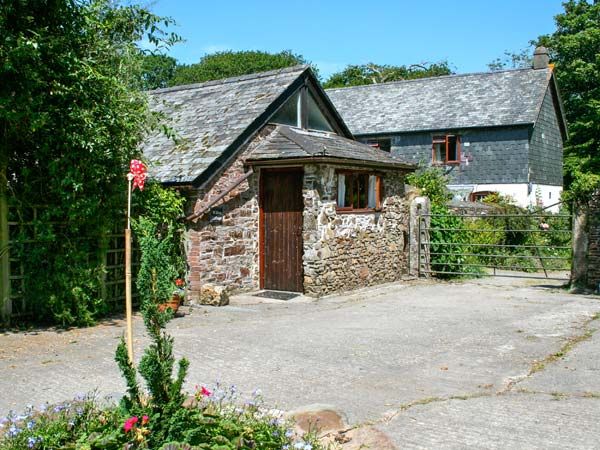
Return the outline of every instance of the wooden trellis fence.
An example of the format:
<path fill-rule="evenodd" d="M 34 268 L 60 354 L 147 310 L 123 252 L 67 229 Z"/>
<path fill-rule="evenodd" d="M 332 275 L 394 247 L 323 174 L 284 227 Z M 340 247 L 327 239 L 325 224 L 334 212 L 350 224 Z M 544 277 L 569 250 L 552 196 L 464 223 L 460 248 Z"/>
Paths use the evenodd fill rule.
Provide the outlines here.
<path fill-rule="evenodd" d="M 39 241 L 36 224 L 40 211 L 45 207 L 32 207 L 19 210 L 9 205 L 6 198 L 0 197 L 0 299 L 1 315 L 4 320 L 26 318 L 31 314 L 28 304 L 27 289 L 25 283 L 27 269 L 24 262 L 20 259 L 16 250 L 17 243 L 33 249 Z M 78 238 L 82 241 L 92 241 L 95 252 L 88 255 L 90 264 L 102 268 L 99 295 L 112 311 L 123 310 L 125 298 L 124 236 L 123 232 L 124 226 L 120 223 L 111 234 L 100 236 L 91 236 Z M 135 251 L 132 259 L 133 273 L 137 273 L 137 259 Z M 138 298 L 134 291 L 134 302 Z"/>

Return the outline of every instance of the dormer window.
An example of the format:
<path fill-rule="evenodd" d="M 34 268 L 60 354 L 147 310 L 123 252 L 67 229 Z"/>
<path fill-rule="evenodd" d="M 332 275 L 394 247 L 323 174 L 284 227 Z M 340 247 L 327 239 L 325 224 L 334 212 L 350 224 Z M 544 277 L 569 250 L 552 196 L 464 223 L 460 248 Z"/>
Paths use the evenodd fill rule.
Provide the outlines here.
<path fill-rule="evenodd" d="M 279 124 L 288 125 L 300 128 L 322 131 L 333 132 L 334 130 L 328 119 L 319 106 L 315 98 L 308 88 L 303 87 L 291 96 L 279 109 L 272 117 L 271 122 Z"/>
<path fill-rule="evenodd" d="M 301 91 L 298 91 L 290 97 L 279 109 L 272 118 L 272 122 L 284 125 L 288 125 L 301 128 L 301 101 L 302 99 L 300 95 Z"/>
<path fill-rule="evenodd" d="M 307 105 L 308 109 L 307 126 L 308 129 L 331 132 L 333 132 L 333 128 L 331 126 L 329 122 L 319 107 L 313 95 L 307 89 Z"/>

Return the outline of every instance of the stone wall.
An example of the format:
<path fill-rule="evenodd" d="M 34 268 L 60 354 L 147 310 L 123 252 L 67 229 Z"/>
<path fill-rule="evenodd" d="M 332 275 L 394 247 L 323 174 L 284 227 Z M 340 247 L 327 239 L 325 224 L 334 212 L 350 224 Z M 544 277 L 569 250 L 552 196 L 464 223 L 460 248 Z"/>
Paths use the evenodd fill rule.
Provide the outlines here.
<path fill-rule="evenodd" d="M 397 280 L 408 272 L 408 202 L 405 197 L 403 173 L 388 172 L 382 177 L 385 195 L 381 212 L 355 214 L 340 214 L 336 212 L 337 178 L 334 166 L 306 165 L 303 190 L 305 209 L 303 216 L 304 288 L 306 294 L 315 296 Z M 255 173 L 235 188 L 198 220 L 189 223 L 186 235 L 186 250 L 189 273 L 187 299 L 189 303 L 218 303 L 226 299 L 226 292 L 259 289 L 259 173 Z M 244 158 L 260 138 L 245 150 L 207 187 L 186 192 L 190 202 L 189 213 L 200 211 L 244 174 Z"/>
<path fill-rule="evenodd" d="M 408 202 L 404 193 L 404 175 L 397 172 L 388 172 L 383 175 L 383 182 L 385 194 L 381 212 L 365 213 L 336 213 L 337 179 L 334 166 L 306 165 L 303 194 L 305 203 L 303 232 L 304 246 L 304 289 L 306 295 L 317 296 L 398 280 L 408 273 L 408 225 L 409 219 Z"/>
<path fill-rule="evenodd" d="M 590 287 L 600 292 L 600 190 L 598 190 L 590 203 L 588 216 L 589 224 L 588 251 L 588 272 L 587 276 L 589 288 Z"/>
<path fill-rule="evenodd" d="M 219 297 L 214 291 L 220 292 L 224 288 L 231 290 L 242 290 L 257 289 L 259 276 L 258 247 L 258 232 L 259 210 L 258 200 L 259 180 L 258 174 L 253 174 L 234 189 L 197 221 L 189 224 L 186 236 L 186 250 L 189 273 L 188 278 L 188 302 L 193 303 L 219 303 Z M 244 157 L 245 151 L 217 178 L 213 184 L 202 190 L 189 191 L 188 195 L 193 211 L 197 212 L 218 196 L 240 177 L 244 175 Z"/>
<path fill-rule="evenodd" d="M 600 190 L 598 190 L 585 205 L 580 205 L 574 213 L 573 228 L 573 258 L 571 274 L 571 285 L 575 290 L 582 289 L 591 289 L 600 294 Z"/>

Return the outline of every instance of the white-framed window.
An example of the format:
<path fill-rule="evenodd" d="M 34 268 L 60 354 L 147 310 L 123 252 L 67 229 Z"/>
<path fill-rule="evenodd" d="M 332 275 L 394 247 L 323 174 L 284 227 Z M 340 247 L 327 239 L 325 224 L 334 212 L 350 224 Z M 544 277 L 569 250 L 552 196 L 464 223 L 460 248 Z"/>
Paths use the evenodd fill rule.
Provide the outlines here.
<path fill-rule="evenodd" d="M 383 185 L 381 175 L 360 171 L 338 171 L 337 202 L 337 210 L 341 212 L 364 211 L 375 211 L 381 209 Z"/>

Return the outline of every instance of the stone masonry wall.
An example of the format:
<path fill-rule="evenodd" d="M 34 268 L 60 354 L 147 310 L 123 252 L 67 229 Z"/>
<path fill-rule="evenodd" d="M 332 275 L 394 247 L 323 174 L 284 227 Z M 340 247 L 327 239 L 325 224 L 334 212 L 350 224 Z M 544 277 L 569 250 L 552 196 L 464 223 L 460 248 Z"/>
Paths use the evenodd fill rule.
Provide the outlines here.
<path fill-rule="evenodd" d="M 590 288 L 600 290 L 600 190 L 598 190 L 590 202 L 588 216 L 589 224 L 587 274 L 588 284 Z"/>
<path fill-rule="evenodd" d="M 319 296 L 334 292 L 348 290 L 398 280 L 408 272 L 408 227 L 409 217 L 408 202 L 404 194 L 404 185 L 403 174 L 395 172 L 385 173 L 383 178 L 384 194 L 382 211 L 370 213 L 336 213 L 337 177 L 333 166 L 306 165 L 303 194 L 305 203 L 303 232 L 304 246 L 304 290 L 306 295 Z"/>
<path fill-rule="evenodd" d="M 232 290 L 249 290 L 258 288 L 259 272 L 258 249 L 259 235 L 259 207 L 258 203 L 259 177 L 256 172 L 239 185 L 196 222 L 189 224 L 186 236 L 186 250 L 189 274 L 188 279 L 188 302 L 193 303 L 206 302 L 204 292 L 213 292 L 215 286 Z M 188 195 L 192 207 L 190 212 L 200 210 L 230 186 L 235 180 L 244 175 L 244 157 L 251 148 L 241 151 L 240 156 L 216 178 L 213 184 L 202 190 L 191 191 Z"/>

